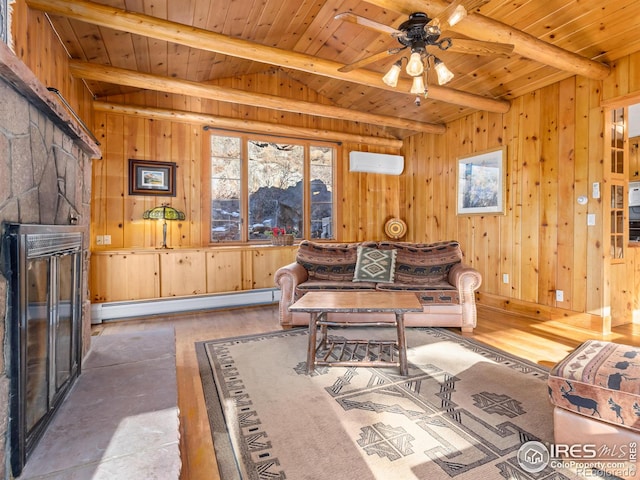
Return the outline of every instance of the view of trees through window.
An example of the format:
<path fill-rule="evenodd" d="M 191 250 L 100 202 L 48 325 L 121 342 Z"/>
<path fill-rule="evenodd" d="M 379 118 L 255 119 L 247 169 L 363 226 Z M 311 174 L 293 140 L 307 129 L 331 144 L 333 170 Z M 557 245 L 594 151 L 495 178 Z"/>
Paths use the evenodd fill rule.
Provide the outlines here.
<path fill-rule="evenodd" d="M 294 143 L 279 143 L 252 138 L 211 135 L 211 242 L 268 240 L 273 234 L 291 233 L 297 238 L 332 239 L 334 218 L 333 182 L 336 150 L 333 146 L 315 145 L 306 142 Z"/>

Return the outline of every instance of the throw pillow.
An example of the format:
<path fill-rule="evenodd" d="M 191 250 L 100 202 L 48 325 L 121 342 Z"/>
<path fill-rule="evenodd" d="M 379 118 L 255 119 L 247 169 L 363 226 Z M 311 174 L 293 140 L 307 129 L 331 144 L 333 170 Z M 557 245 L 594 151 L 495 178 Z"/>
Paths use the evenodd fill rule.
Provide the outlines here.
<path fill-rule="evenodd" d="M 459 243 L 455 241 L 448 241 L 429 244 L 424 244 L 401 242 L 380 242 L 378 246 L 381 250 L 392 249 L 397 249 L 395 282 L 416 285 L 422 285 L 427 286 L 447 281 L 450 269 L 455 265 L 461 262 L 463 258 Z"/>
<path fill-rule="evenodd" d="M 303 266 L 307 271 L 309 279 L 320 280 L 342 281 L 349 282 L 353 280 L 357 257 L 357 248 L 359 244 L 351 243 L 315 243 L 304 239 L 299 246 L 296 258 L 296 262 Z M 375 242 L 367 242 L 360 245 L 367 246 L 375 246 Z"/>
<path fill-rule="evenodd" d="M 374 248 L 359 246 L 357 252 L 357 258 L 353 282 L 365 282 L 393 283 L 394 279 L 396 254 L 396 249 L 386 250 L 381 250 Z"/>

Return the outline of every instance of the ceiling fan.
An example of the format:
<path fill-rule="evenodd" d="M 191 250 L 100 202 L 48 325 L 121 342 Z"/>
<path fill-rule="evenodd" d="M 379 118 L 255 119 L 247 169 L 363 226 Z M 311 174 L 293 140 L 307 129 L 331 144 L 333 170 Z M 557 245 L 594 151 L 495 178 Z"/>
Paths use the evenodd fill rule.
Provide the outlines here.
<path fill-rule="evenodd" d="M 394 64 L 382 80 L 387 84 L 396 87 L 403 59 L 407 59 L 406 72 L 415 79 L 411 93 L 427 92 L 422 75 L 425 68 L 434 67 L 440 86 L 453 79 L 453 73 L 449 71 L 441 60 L 426 49 L 430 47 L 466 54 L 507 56 L 514 50 L 514 45 L 457 38 L 441 37 L 443 31 L 461 21 L 469 12 L 485 3 L 489 0 L 455 0 L 437 15 L 432 18 L 421 12 L 412 13 L 397 29 L 349 12 L 337 14 L 335 18 L 357 24 L 376 31 L 389 34 L 399 42 L 401 46 L 383 51 L 342 67 L 338 71 L 348 72 L 392 55 L 397 54 L 406 49 L 410 49 L 411 53 L 409 58 L 403 57 Z"/>

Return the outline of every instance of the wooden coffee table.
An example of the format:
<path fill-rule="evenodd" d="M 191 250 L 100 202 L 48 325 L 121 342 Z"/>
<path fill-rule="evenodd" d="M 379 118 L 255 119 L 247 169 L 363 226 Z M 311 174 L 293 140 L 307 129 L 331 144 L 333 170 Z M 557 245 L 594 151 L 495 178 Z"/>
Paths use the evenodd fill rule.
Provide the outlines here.
<path fill-rule="evenodd" d="M 293 312 L 310 312 L 308 348 L 307 357 L 307 374 L 313 373 L 316 365 L 353 366 L 380 367 L 394 365 L 399 367 L 400 375 L 406 376 L 408 372 L 404 320 L 404 313 L 409 312 L 421 312 L 423 308 L 415 294 L 411 292 L 344 291 L 324 292 L 309 292 L 288 308 Z M 328 326 L 345 327 L 351 326 L 368 327 L 396 327 L 397 339 L 392 341 L 368 340 L 328 341 L 327 330 Z M 376 321 L 331 322 L 327 320 L 327 313 L 379 313 L 386 312 L 395 314 L 395 319 Z M 337 360 L 330 360 L 329 357 L 335 353 L 339 353 Z M 322 351 L 326 353 L 322 359 L 317 359 L 317 354 Z M 321 333 L 320 342 L 317 341 L 318 326 Z M 376 355 L 377 360 L 368 360 L 369 355 Z M 397 347 L 397 360 L 395 353 Z"/>

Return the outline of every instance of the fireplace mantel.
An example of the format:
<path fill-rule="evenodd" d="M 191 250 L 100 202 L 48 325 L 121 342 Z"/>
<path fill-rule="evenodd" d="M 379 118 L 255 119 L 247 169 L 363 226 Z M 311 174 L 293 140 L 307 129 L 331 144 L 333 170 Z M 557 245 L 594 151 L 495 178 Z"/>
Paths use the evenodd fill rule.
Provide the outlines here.
<path fill-rule="evenodd" d="M 87 154 L 92 158 L 97 159 L 103 157 L 100 148 L 62 106 L 58 100 L 21 60 L 13 53 L 5 43 L 0 42 L 0 77 L 25 97 L 37 108 L 46 115 L 60 128 Z"/>

